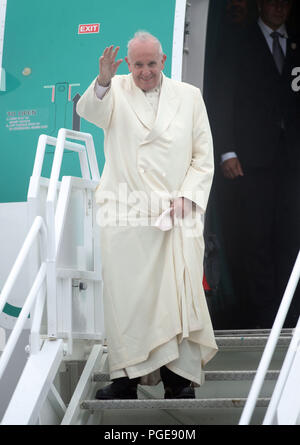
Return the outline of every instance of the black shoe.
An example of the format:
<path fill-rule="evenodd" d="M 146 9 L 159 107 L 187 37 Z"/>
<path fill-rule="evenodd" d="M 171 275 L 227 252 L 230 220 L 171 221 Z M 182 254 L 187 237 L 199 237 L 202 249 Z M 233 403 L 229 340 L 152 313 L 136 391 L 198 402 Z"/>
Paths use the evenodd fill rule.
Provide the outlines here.
<path fill-rule="evenodd" d="M 132 399 L 137 399 L 137 385 L 139 381 L 139 378 L 131 379 L 127 377 L 122 377 L 124 378 L 119 378 L 114 380 L 112 384 L 106 386 L 97 391 L 95 397 L 97 400 Z"/>
<path fill-rule="evenodd" d="M 195 393 L 194 388 L 191 387 L 191 382 L 181 376 L 170 371 L 166 366 L 162 366 L 160 370 L 161 378 L 163 382 L 165 391 L 164 399 L 180 399 L 182 398 L 193 399 L 195 398 Z"/>
<path fill-rule="evenodd" d="M 165 390 L 164 399 L 195 399 L 195 389 L 190 386 L 186 386 L 188 387 L 178 388 L 165 387 Z"/>

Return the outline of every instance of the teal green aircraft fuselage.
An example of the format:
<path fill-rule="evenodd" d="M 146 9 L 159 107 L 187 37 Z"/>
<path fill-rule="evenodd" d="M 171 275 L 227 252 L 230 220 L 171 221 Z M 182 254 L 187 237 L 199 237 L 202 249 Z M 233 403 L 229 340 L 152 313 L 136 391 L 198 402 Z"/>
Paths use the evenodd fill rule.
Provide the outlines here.
<path fill-rule="evenodd" d="M 105 47 L 111 44 L 120 46 L 119 57 L 124 58 L 127 52 L 127 43 L 137 30 L 147 30 L 159 38 L 168 57 L 164 73 L 169 76 L 171 69 L 175 0 L 153 0 L 146 2 L 135 0 L 112 0 L 108 2 L 96 0 L 88 0 L 84 3 L 80 0 L 66 1 L 54 0 L 41 2 L 34 0 L 23 1 L 7 1 L 2 65 L 5 71 L 5 91 L 0 91 L 0 202 L 15 202 L 26 201 L 29 181 L 32 172 L 38 139 L 41 133 L 56 137 L 59 128 L 69 128 L 91 133 L 94 139 L 100 173 L 104 166 L 103 131 L 79 118 L 75 111 L 77 101 L 97 74 L 99 67 L 98 60 Z M 68 151 L 64 157 L 62 175 L 80 175 L 78 155 Z M 48 146 L 42 175 L 49 178 L 53 157 L 53 148 Z M 119 75 L 129 73 L 125 60 L 118 70 Z"/>

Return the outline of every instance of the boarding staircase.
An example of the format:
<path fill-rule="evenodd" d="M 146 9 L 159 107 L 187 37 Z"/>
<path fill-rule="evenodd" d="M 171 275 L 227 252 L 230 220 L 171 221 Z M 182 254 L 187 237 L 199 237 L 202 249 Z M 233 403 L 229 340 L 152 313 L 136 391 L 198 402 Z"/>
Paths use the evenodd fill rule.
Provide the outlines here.
<path fill-rule="evenodd" d="M 88 134 L 61 128 L 56 138 L 42 135 L 39 139 L 27 200 L 30 229 L 1 293 L 0 300 L 0 314 L 9 301 L 16 281 L 25 267 L 32 282 L 19 315 L 0 358 L 0 379 L 7 370 L 18 340 L 30 318 L 29 343 L 27 347 L 28 358 L 2 420 L 1 425 L 43 425 L 138 424 L 145 425 L 266 424 L 300 424 L 300 398 L 297 390 L 300 379 L 300 321 L 294 329 L 282 329 L 300 274 L 300 253 L 296 262 L 279 310 L 271 330 L 215 331 L 219 352 L 207 366 L 205 372 L 206 384 L 196 389 L 196 400 L 163 400 L 162 383 L 154 387 L 138 385 L 139 400 L 98 401 L 94 399 L 95 392 L 109 381 L 105 333 L 102 304 L 101 252 L 97 224 L 97 210 L 93 193 L 100 179 L 92 136 Z M 63 155 L 67 149 L 78 153 L 82 177 L 60 177 Z M 54 157 L 50 179 L 41 177 L 46 145 L 55 146 Z"/>
<path fill-rule="evenodd" d="M 256 330 L 244 331 L 215 331 L 216 339 L 219 349 L 217 356 L 207 365 L 205 375 L 205 384 L 201 387 L 196 389 L 196 400 L 162 400 L 164 391 L 161 383 L 154 387 L 138 385 L 139 401 L 111 401 L 83 400 L 80 405 L 83 410 L 88 410 L 92 413 L 98 413 L 104 424 L 118 423 L 141 423 L 145 420 L 166 425 L 175 424 L 179 425 L 238 424 L 241 415 L 264 348 L 267 342 L 270 331 Z M 260 397 L 257 401 L 253 421 L 257 424 L 261 424 L 267 407 L 285 355 L 291 338 L 291 330 L 285 328 L 281 333 L 274 357 L 267 373 Z M 109 381 L 109 375 L 104 372 L 96 371 L 92 377 L 94 382 L 99 382 L 99 387 Z M 137 410 L 144 410 L 143 415 Z"/>

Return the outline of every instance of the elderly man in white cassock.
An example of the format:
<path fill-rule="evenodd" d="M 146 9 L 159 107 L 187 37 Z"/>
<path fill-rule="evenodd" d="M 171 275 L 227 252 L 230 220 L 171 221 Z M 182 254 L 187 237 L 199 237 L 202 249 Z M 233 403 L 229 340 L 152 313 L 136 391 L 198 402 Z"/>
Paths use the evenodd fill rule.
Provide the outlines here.
<path fill-rule="evenodd" d="M 214 171 L 212 137 L 205 107 L 199 88 L 167 78 L 162 72 L 166 58 L 159 41 L 149 33 L 138 31 L 128 45 L 128 54 L 125 59 L 129 69 L 129 75 L 115 75 L 122 59 L 116 60 L 119 47 L 110 46 L 105 49 L 99 61 L 100 72 L 78 102 L 77 111 L 79 115 L 104 130 L 105 167 L 95 194 L 99 207 L 97 218 L 100 228 L 104 293 L 104 312 L 108 351 L 108 365 L 112 383 L 97 391 L 96 399 L 136 399 L 138 384 L 155 384 L 162 380 L 166 398 L 195 398 L 195 387 L 203 384 L 203 367 L 218 352 L 202 285 L 204 248 L 203 231 L 203 217 L 209 196 Z"/>

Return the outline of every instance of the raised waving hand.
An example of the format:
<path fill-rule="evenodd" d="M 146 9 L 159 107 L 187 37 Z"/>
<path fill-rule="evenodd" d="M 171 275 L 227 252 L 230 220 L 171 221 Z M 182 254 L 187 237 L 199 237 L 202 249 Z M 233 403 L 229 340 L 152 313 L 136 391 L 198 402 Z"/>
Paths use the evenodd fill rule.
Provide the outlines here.
<path fill-rule="evenodd" d="M 98 81 L 99 85 L 107 87 L 110 83 L 112 78 L 116 73 L 119 66 L 122 63 L 123 59 L 116 60 L 117 55 L 120 47 L 116 46 L 115 50 L 113 44 L 105 49 L 102 55 L 99 60 L 99 70 Z"/>

